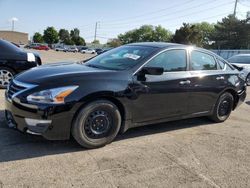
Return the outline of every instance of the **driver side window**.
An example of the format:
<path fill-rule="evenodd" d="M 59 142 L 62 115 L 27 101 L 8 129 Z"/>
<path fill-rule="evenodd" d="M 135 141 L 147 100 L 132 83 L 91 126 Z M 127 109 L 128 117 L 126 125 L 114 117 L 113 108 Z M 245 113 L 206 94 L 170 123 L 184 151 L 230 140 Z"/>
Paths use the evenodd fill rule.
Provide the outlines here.
<path fill-rule="evenodd" d="M 166 51 L 160 54 L 151 60 L 146 66 L 147 67 L 159 67 L 164 68 L 164 72 L 171 72 L 182 71 L 186 71 L 187 66 L 186 57 L 186 51 L 181 49 L 177 49 L 179 50 L 172 50 Z"/>

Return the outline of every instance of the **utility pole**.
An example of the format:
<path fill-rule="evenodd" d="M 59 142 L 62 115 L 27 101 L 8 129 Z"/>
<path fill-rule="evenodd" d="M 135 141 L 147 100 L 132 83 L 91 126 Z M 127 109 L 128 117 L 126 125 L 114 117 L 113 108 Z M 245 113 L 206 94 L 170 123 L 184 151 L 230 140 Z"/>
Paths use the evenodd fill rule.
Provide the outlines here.
<path fill-rule="evenodd" d="M 12 19 L 12 31 L 14 31 L 14 19 Z"/>
<path fill-rule="evenodd" d="M 238 0 L 235 0 L 234 13 L 233 14 L 235 18 L 236 16 L 236 12 L 237 8 Z"/>
<path fill-rule="evenodd" d="M 94 41 L 96 41 L 97 35 L 97 30 L 99 22 L 96 22 L 95 26 L 95 30 Z"/>

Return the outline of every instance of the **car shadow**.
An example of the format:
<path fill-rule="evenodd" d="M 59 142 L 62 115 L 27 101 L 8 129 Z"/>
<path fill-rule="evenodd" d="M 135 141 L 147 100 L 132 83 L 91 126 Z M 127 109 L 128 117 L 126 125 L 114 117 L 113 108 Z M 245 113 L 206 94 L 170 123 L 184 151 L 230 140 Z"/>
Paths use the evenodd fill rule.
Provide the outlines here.
<path fill-rule="evenodd" d="M 8 128 L 4 116 L 4 111 L 0 111 L 0 163 L 5 162 L 26 159 L 39 157 L 51 155 L 61 154 L 73 152 L 83 151 L 87 150 L 77 144 L 75 140 L 71 138 L 70 140 L 66 141 L 49 141 L 45 139 L 40 136 L 35 136 L 27 134 L 22 133 L 16 130 Z M 145 136 L 164 132 L 171 131 L 178 129 L 182 129 L 210 124 L 213 123 L 206 118 L 195 118 L 191 119 L 171 122 L 165 123 L 134 128 L 129 130 L 125 133 L 118 136 L 115 141 L 119 141 L 136 137 Z"/>
<path fill-rule="evenodd" d="M 250 105 L 250 101 L 248 101 L 244 102 L 248 105 Z"/>

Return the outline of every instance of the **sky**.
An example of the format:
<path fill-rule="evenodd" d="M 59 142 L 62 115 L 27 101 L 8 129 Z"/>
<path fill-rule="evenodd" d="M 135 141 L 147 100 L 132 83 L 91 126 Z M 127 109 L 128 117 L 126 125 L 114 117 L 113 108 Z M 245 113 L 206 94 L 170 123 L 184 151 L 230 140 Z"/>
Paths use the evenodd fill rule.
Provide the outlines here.
<path fill-rule="evenodd" d="M 204 21 L 211 23 L 216 23 L 229 14 L 233 14 L 234 4 L 235 0 L 148 0 L 65 0 L 0 0 L 0 30 L 11 30 L 11 23 L 10 19 L 14 17 L 18 19 L 15 23 L 15 31 L 25 32 L 29 33 L 29 37 L 32 37 L 35 32 L 43 33 L 44 29 L 49 26 L 53 26 L 58 30 L 62 28 L 68 29 L 79 28 L 81 36 L 88 42 L 93 42 L 96 22 L 98 22 L 97 33 L 97 38 L 102 43 L 106 43 L 109 38 L 115 38 L 118 34 L 123 33 L 129 30 L 137 28 L 145 24 L 156 25 L 160 25 L 173 32 L 182 25 L 183 22 L 190 23 L 196 23 Z M 246 17 L 246 12 L 250 10 L 250 0 L 238 0 L 237 13 L 237 17 L 241 19 Z"/>

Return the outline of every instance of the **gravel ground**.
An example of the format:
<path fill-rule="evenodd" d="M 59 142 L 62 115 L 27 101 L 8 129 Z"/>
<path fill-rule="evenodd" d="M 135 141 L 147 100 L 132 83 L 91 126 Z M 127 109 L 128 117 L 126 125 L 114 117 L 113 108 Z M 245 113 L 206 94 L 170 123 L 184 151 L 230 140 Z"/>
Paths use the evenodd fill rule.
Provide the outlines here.
<path fill-rule="evenodd" d="M 36 52 L 34 53 L 39 53 L 40 57 L 41 57 L 42 61 L 43 64 L 57 62 L 74 61 L 74 62 L 84 60 L 89 58 L 93 56 L 94 55 L 88 54 L 77 53 L 69 52 L 57 52 L 53 50 L 46 51 L 40 50 L 25 50 L 27 51 Z"/>
<path fill-rule="evenodd" d="M 244 103 L 237 110 L 233 112 L 229 120 L 220 124 L 215 124 L 204 118 L 199 118 L 156 125 L 137 128 L 130 130 L 124 134 L 119 136 L 113 143 L 102 148 L 90 150 L 86 150 L 80 147 L 73 140 L 67 141 L 47 141 L 40 137 L 23 134 L 17 131 L 8 129 L 3 116 L 4 114 L 4 90 L 0 90 L 0 187 L 97 187 L 208 187 L 249 187 L 250 182 L 250 94 Z M 69 60 L 78 60 L 78 58 L 83 58 L 81 54 L 70 55 L 59 52 L 56 56 L 53 52 L 44 52 L 40 55 L 45 59 L 46 54 L 55 57 L 54 60 L 59 61 L 61 57 L 57 57 L 58 54 L 68 56 Z"/>

